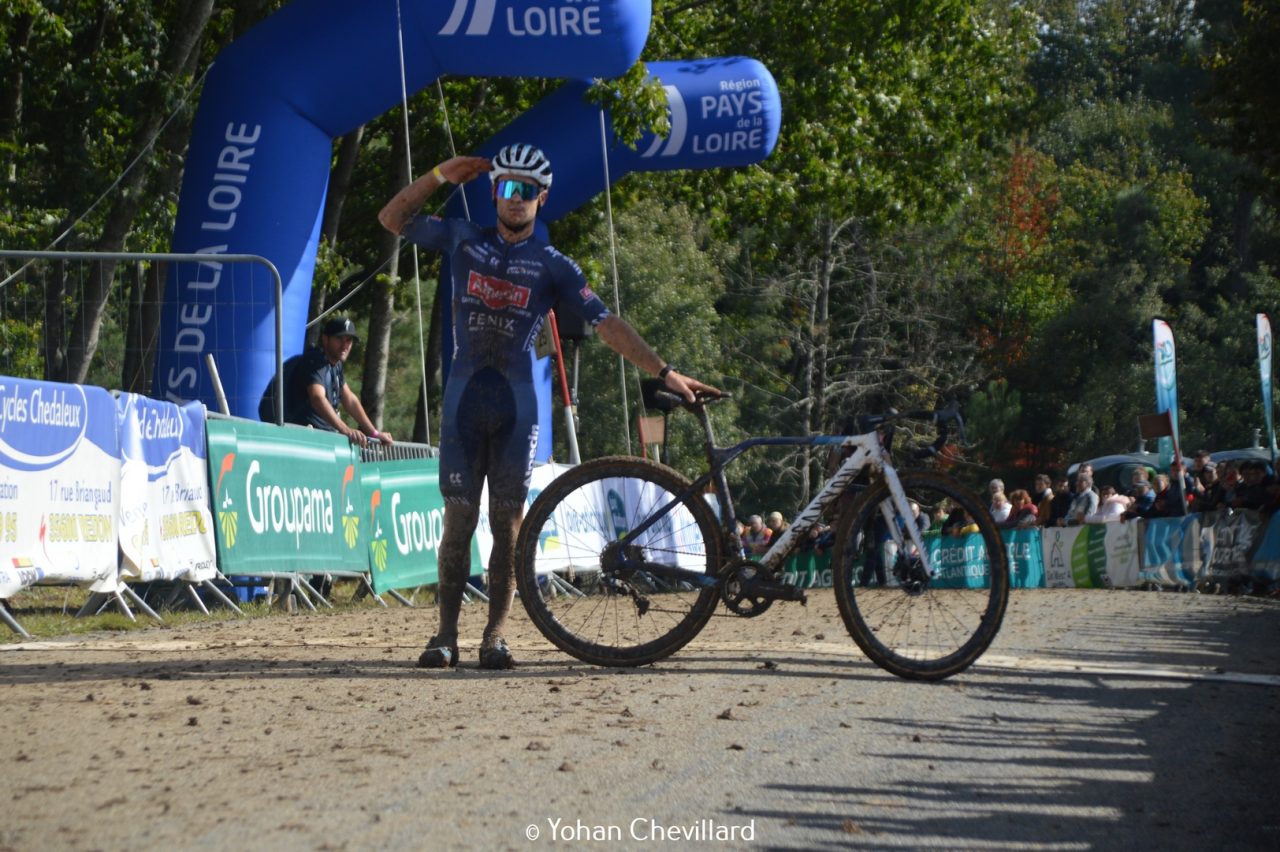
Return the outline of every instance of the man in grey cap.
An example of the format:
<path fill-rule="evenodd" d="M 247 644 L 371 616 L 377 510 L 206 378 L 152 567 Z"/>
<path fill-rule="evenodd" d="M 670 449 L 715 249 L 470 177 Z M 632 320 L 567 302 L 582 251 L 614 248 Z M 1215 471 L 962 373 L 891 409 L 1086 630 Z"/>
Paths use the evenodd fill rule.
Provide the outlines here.
<path fill-rule="evenodd" d="M 286 371 L 285 421 L 290 423 L 339 432 L 358 445 L 367 446 L 370 437 L 388 444 L 392 443 L 391 435 L 376 428 L 366 413 L 359 399 L 345 382 L 343 365 L 349 356 L 357 337 L 355 325 L 349 318 L 333 318 L 323 324 L 318 345 L 301 354 L 296 365 Z M 348 427 L 338 412 L 340 406 L 359 424 L 359 430 Z"/>

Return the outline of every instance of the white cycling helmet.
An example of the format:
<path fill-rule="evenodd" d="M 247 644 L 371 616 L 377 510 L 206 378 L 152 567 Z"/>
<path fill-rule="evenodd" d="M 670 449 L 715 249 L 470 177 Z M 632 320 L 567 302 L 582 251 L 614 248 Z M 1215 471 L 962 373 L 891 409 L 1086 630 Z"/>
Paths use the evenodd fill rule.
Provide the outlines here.
<path fill-rule="evenodd" d="M 536 183 L 544 190 L 549 189 L 552 183 L 552 173 L 549 161 L 541 149 L 529 144 L 515 143 L 502 148 L 492 159 L 493 169 L 490 174 L 491 181 L 495 182 L 504 175 L 526 178 Z"/>

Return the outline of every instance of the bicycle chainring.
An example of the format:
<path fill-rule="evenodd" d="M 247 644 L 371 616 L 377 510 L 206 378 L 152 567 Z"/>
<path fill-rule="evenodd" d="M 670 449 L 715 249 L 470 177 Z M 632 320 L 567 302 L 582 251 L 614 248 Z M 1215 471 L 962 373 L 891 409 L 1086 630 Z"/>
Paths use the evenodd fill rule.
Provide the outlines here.
<path fill-rule="evenodd" d="M 749 559 L 738 559 L 725 566 L 723 574 L 725 580 L 721 585 L 721 597 L 727 609 L 736 615 L 747 618 L 753 618 L 763 614 L 773 604 L 773 599 L 752 591 L 753 580 L 763 579 L 763 572 L 759 563 Z"/>

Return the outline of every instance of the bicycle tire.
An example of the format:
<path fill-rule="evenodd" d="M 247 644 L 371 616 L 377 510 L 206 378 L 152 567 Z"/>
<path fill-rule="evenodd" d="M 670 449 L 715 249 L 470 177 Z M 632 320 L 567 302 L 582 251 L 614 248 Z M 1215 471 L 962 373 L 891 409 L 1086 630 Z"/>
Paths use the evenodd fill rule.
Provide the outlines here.
<path fill-rule="evenodd" d="M 881 504 L 887 502 L 896 524 L 903 523 L 884 480 L 875 483 L 838 519 L 833 561 L 833 583 L 841 616 L 855 643 L 875 664 L 905 679 L 941 680 L 967 669 L 988 648 L 998 632 L 1007 606 L 1010 582 L 1007 555 L 1000 533 L 988 509 L 955 479 L 930 472 L 899 472 L 904 492 L 927 513 L 948 502 L 967 511 L 977 525 L 985 556 L 969 560 L 977 550 L 965 547 L 957 561 L 942 559 L 942 548 L 961 546 L 959 540 L 930 531 L 925 540 L 944 570 L 925 577 L 922 562 L 882 541 L 887 524 L 877 532 L 873 519 L 881 516 Z M 883 572 L 875 586 L 870 585 L 877 557 Z M 935 538 L 939 548 L 930 547 Z"/>
<path fill-rule="evenodd" d="M 714 612 L 719 598 L 718 585 L 686 588 L 642 571 L 627 573 L 605 569 L 605 548 L 689 486 L 689 481 L 669 467 L 634 457 L 614 456 L 586 462 L 557 477 L 533 502 L 520 529 L 516 553 L 516 579 L 523 606 L 538 630 L 559 649 L 589 664 L 613 667 L 632 667 L 651 663 L 675 653 L 699 633 Z M 637 539 L 647 561 L 678 560 L 679 566 L 715 577 L 720 565 L 720 530 L 711 507 L 695 493 L 670 512 L 671 523 L 661 522 Z M 566 594 L 565 583 L 576 588 Z"/>

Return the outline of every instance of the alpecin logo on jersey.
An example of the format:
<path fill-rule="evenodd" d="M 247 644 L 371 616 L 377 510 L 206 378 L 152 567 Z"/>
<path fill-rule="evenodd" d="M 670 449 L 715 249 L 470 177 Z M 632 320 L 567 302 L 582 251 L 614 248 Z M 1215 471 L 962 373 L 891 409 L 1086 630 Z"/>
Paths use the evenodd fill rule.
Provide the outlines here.
<path fill-rule="evenodd" d="M 580 298 L 585 302 L 590 300 L 596 296 L 589 285 L 583 287 L 579 292 Z"/>
<path fill-rule="evenodd" d="M 523 287 L 502 279 L 482 275 L 472 270 L 468 277 L 467 294 L 478 298 L 491 310 L 500 310 L 509 307 L 527 308 L 531 292 L 529 287 Z"/>

